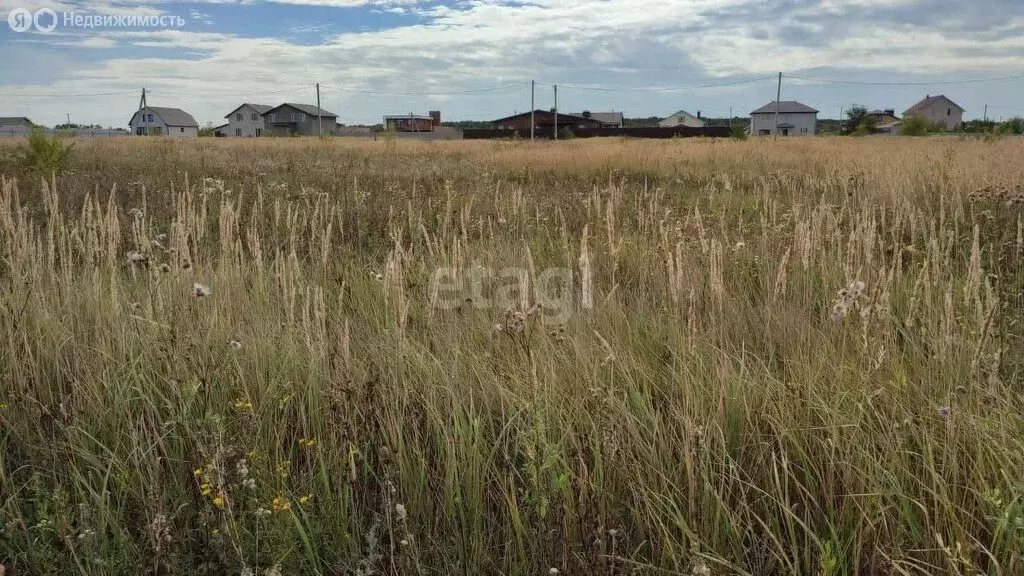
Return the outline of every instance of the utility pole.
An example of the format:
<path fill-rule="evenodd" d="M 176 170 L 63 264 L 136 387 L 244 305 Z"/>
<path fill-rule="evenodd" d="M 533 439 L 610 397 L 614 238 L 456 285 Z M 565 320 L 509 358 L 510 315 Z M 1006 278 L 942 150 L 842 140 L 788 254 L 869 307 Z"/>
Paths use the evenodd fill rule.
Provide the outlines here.
<path fill-rule="evenodd" d="M 67 114 L 67 125 L 70 129 L 70 115 L 69 113 L 65 113 Z"/>
<path fill-rule="evenodd" d="M 558 98 L 557 89 L 557 84 L 553 85 L 554 93 L 554 139 L 557 140 L 558 138 L 558 103 L 557 96 Z"/>
<path fill-rule="evenodd" d="M 986 124 L 987 122 L 987 111 L 988 105 L 986 104 L 984 108 L 984 113 L 983 120 Z"/>
<path fill-rule="evenodd" d="M 142 128 L 142 135 L 149 135 L 149 128 L 145 116 L 144 111 L 147 107 L 146 98 L 146 90 L 143 86 L 139 107 L 139 111 L 136 113 L 140 115 L 139 121 L 144 125 Z M 138 128 L 136 128 L 137 132 L 138 134 Z"/>
<path fill-rule="evenodd" d="M 843 119 L 844 107 L 842 106 L 840 107 L 839 122 L 839 134 L 842 135 L 843 129 Z"/>
<path fill-rule="evenodd" d="M 781 94 L 782 72 L 780 72 L 778 76 L 777 97 L 776 101 L 775 118 L 773 133 L 773 138 L 777 138 L 779 120 L 780 104 Z"/>
<path fill-rule="evenodd" d="M 316 83 L 316 94 L 317 110 L 318 136 L 321 140 L 323 138 L 322 127 L 321 113 L 320 100 L 320 87 L 319 83 Z"/>
<path fill-rule="evenodd" d="M 730 106 L 729 113 L 729 123 L 730 129 L 733 125 L 733 110 L 732 106 Z"/>
<path fill-rule="evenodd" d="M 535 118 L 535 103 L 534 99 L 535 87 L 535 80 L 531 80 L 531 108 L 530 117 L 531 121 L 530 132 L 530 140 L 533 141 L 534 140 Z"/>

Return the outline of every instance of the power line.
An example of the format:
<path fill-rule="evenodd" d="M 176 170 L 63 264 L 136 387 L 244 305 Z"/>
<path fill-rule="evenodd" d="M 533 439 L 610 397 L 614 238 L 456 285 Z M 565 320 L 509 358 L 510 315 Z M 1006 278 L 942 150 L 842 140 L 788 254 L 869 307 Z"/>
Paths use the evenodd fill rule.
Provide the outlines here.
<path fill-rule="evenodd" d="M 788 75 L 784 75 L 784 78 L 789 79 L 820 83 L 854 85 L 885 86 L 934 86 L 959 85 L 979 83 L 996 82 L 1024 79 L 1024 75 L 976 79 L 969 79 L 938 81 L 906 82 L 881 82 L 831 79 Z"/>
<path fill-rule="evenodd" d="M 478 89 L 473 89 L 457 91 L 435 92 L 391 92 L 352 88 L 346 88 L 322 85 L 320 89 L 331 91 L 359 93 L 373 95 L 402 96 L 443 96 L 480 93 L 493 92 L 515 88 L 523 88 L 522 84 L 508 84 L 495 87 Z"/>
<path fill-rule="evenodd" d="M 2 93 L 0 96 L 12 98 L 57 98 L 80 97 L 88 97 L 136 94 L 136 91 L 131 91 L 114 92 L 96 93 L 80 93 L 76 94 L 62 93 L 33 94 L 11 93 Z"/>
<path fill-rule="evenodd" d="M 269 91 L 262 91 L 242 92 L 230 90 L 213 92 L 180 92 L 160 90 L 149 90 L 150 93 L 181 96 L 213 96 L 236 95 L 240 96 L 261 95 L 266 95 L 295 92 L 302 90 L 313 90 L 314 84 L 298 86 L 291 88 Z"/>
<path fill-rule="evenodd" d="M 573 89 L 594 91 L 609 92 L 623 91 L 624 92 L 671 92 L 713 88 L 733 86 L 747 84 L 776 78 L 775 75 L 756 78 L 709 84 L 698 85 L 683 87 L 626 87 L 618 86 L 604 87 L 588 86 L 558 83 L 559 86 Z M 548 86 L 553 84 L 547 84 L 537 83 Z"/>

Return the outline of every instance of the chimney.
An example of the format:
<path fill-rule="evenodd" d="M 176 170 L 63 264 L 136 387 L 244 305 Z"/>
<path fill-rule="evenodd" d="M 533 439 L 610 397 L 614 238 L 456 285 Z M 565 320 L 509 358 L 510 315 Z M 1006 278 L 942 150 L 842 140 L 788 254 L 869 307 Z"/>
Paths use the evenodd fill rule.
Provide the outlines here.
<path fill-rule="evenodd" d="M 441 122 L 441 113 L 439 110 L 435 110 L 428 113 L 432 120 L 432 125 L 436 127 L 436 126 L 440 126 Z"/>
<path fill-rule="evenodd" d="M 584 110 L 582 113 L 582 117 L 589 118 L 591 117 L 591 112 L 588 110 Z"/>
<path fill-rule="evenodd" d="M 895 116 L 895 110 L 893 109 L 885 109 L 884 111 L 887 115 L 894 116 Z"/>
<path fill-rule="evenodd" d="M 701 117 L 701 112 L 702 111 L 698 110 L 697 117 L 699 120 Z"/>

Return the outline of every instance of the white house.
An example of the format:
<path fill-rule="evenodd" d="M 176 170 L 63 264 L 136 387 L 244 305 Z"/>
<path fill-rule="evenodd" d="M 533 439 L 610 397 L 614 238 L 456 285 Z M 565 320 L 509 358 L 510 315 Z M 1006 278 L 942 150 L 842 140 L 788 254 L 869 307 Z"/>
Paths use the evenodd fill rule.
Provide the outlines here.
<path fill-rule="evenodd" d="M 140 135 L 166 135 L 172 137 L 198 137 L 198 124 L 191 115 L 178 108 L 173 108 L 146 106 L 135 112 L 129 123 L 132 134 Z"/>
<path fill-rule="evenodd" d="M 263 134 L 265 121 L 263 114 L 273 108 L 273 106 L 249 103 L 244 103 L 224 117 L 228 119 L 228 123 L 224 130 L 224 135 L 231 137 L 257 137 Z"/>
<path fill-rule="evenodd" d="M 751 113 L 751 121 L 750 134 L 755 135 L 771 135 L 776 134 L 784 136 L 798 135 L 803 136 L 815 135 L 818 110 L 796 101 L 780 101 L 767 104 Z"/>
<path fill-rule="evenodd" d="M 960 127 L 965 110 L 944 95 L 932 96 L 930 95 L 904 112 L 904 119 L 913 116 L 923 117 L 931 124 L 944 124 L 947 129 L 954 130 Z"/>
<path fill-rule="evenodd" d="M 659 127 L 667 128 L 680 126 L 700 128 L 705 127 L 705 121 L 700 117 L 700 112 L 695 116 L 684 110 L 681 110 L 663 119 L 658 122 Z"/>

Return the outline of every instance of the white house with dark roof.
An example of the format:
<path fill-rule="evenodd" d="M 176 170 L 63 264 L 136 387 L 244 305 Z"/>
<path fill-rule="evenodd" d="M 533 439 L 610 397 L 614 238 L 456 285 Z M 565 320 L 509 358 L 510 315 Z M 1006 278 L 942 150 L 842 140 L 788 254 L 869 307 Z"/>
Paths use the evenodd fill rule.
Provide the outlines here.
<path fill-rule="evenodd" d="M 222 130 L 227 137 L 256 137 L 261 136 L 264 130 L 264 119 L 263 114 L 274 107 L 269 105 L 249 103 L 243 103 L 224 117 L 228 119 L 227 126 Z"/>
<path fill-rule="evenodd" d="M 663 119 L 658 122 L 659 127 L 668 128 L 680 126 L 700 128 L 705 127 L 705 122 L 700 116 L 700 111 L 696 116 L 684 110 L 680 110 L 675 113 Z"/>
<path fill-rule="evenodd" d="M 751 121 L 750 134 L 755 135 L 812 136 L 816 134 L 817 115 L 819 111 L 804 104 L 796 101 L 774 101 L 751 112 Z"/>
<path fill-rule="evenodd" d="M 914 116 L 922 117 L 932 124 L 944 124 L 947 129 L 954 130 L 960 127 L 965 110 L 950 99 L 944 95 L 928 96 L 904 112 L 904 119 Z"/>
<path fill-rule="evenodd" d="M 166 135 L 172 137 L 198 137 L 198 124 L 192 116 L 183 110 L 176 108 L 146 106 L 135 112 L 129 123 L 132 133 L 136 135 Z"/>

